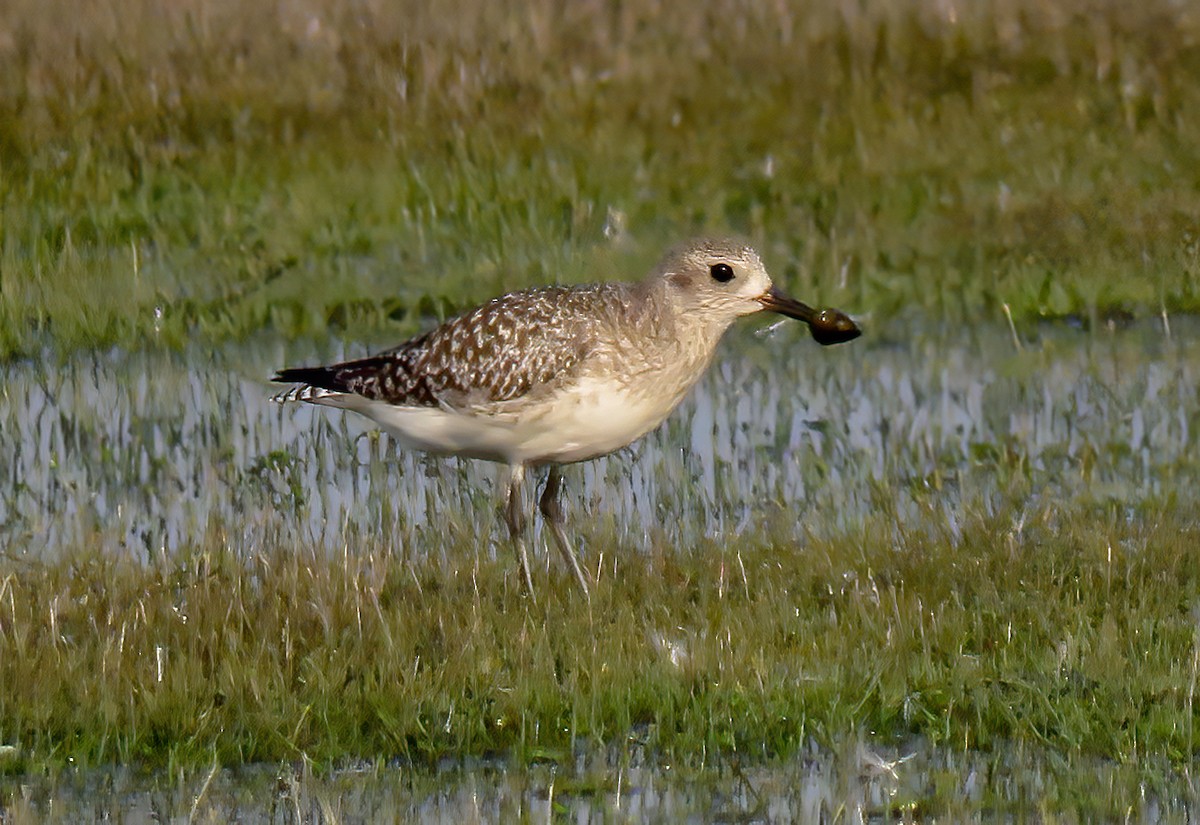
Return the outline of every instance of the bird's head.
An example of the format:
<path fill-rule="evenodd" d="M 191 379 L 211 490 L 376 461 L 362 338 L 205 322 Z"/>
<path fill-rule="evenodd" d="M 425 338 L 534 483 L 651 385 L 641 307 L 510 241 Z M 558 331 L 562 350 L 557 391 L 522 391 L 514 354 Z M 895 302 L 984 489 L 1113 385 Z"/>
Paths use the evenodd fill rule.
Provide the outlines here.
<path fill-rule="evenodd" d="M 654 277 L 660 280 L 670 299 L 681 314 L 725 327 L 741 316 L 769 310 L 807 323 L 815 341 L 824 345 L 846 342 L 859 336 L 862 332 L 849 317 L 835 309 L 817 310 L 784 294 L 774 286 L 757 252 L 745 242 L 725 239 L 700 239 L 675 248 L 664 257 Z"/>

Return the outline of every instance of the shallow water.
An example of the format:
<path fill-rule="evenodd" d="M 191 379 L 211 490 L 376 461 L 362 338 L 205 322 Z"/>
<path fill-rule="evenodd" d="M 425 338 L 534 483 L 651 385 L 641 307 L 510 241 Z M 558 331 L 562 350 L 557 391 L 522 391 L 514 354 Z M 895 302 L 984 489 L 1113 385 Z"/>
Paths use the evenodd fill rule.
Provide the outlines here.
<path fill-rule="evenodd" d="M 1067 821 L 1093 821 L 1118 815 L 1126 822 L 1181 823 L 1192 821 L 1200 798 L 1186 776 L 1166 774 L 1154 785 L 1138 779 L 1130 769 L 1095 759 L 1064 767 L 1018 749 L 985 756 L 917 746 L 905 752 L 877 750 L 855 741 L 832 752 L 814 747 L 783 764 L 740 766 L 733 762 L 696 769 L 646 761 L 637 749 L 577 754 L 574 764 L 511 768 L 501 761 L 447 762 L 434 771 L 399 766 L 363 765 L 317 774 L 300 766 L 261 766 L 144 777 L 122 768 L 0 782 L 0 819 L 6 822 L 78 821 L 295 823 L 300 822 L 423 822 L 427 823 L 528 822 L 799 822 L 990 821 L 1011 822 L 1042 821 L 1048 813 Z"/>
<path fill-rule="evenodd" d="M 706 536 L 730 540 L 768 521 L 791 520 L 798 536 L 850 529 L 876 507 L 894 508 L 897 527 L 919 528 L 932 495 L 953 530 L 965 508 L 991 508 L 1016 467 L 1028 475 L 1036 495 L 1129 506 L 1171 495 L 1194 499 L 1200 467 L 1192 445 L 1200 422 L 1200 323 L 1177 318 L 1169 336 L 1158 323 L 1088 333 L 1062 325 L 1030 329 L 1019 350 L 1007 328 L 892 324 L 848 345 L 820 348 L 793 326 L 732 332 L 708 376 L 666 424 L 630 449 L 567 469 L 567 503 L 584 548 L 603 525 L 624 549 L 644 548 L 654 540 L 685 549 Z M 443 553 L 464 535 L 502 536 L 495 512 L 501 469 L 485 462 L 430 458 L 397 450 L 387 438 L 370 435 L 369 421 L 341 411 L 268 402 L 275 388 L 264 380 L 277 366 L 361 355 L 366 349 L 333 341 L 317 346 L 264 338 L 211 351 L 111 353 L 5 364 L 0 412 L 0 542 L 9 554 L 54 554 L 83 545 L 139 557 L 176 552 L 216 525 L 244 549 L 275 541 L 340 551 L 363 535 L 388 534 L 407 554 Z"/>
<path fill-rule="evenodd" d="M 1019 346 L 1005 326 L 931 328 L 918 323 L 888 325 L 849 345 L 822 349 L 793 326 L 734 330 L 707 378 L 663 427 L 628 451 L 568 469 L 568 504 L 585 554 L 613 538 L 630 553 L 659 542 L 686 552 L 706 537 L 729 541 L 783 524 L 799 538 L 852 529 L 877 508 L 888 508 L 898 529 L 921 529 L 935 512 L 941 529 L 953 529 L 969 513 L 1001 506 L 1012 483 L 1026 484 L 1028 498 L 1136 508 L 1156 500 L 1194 507 L 1200 463 L 1193 445 L 1200 417 L 1200 322 L 1176 318 L 1169 334 L 1157 323 L 1087 332 L 1063 325 L 1026 329 Z M 266 377 L 278 366 L 361 355 L 367 348 L 261 339 L 212 351 L 109 353 L 4 365 L 0 379 L 0 544 L 9 558 L 47 558 L 82 547 L 143 558 L 186 550 L 209 529 L 221 528 L 233 547 L 248 552 L 272 541 L 341 552 L 362 536 L 389 535 L 406 554 L 461 554 L 465 536 L 482 535 L 478 552 L 493 554 L 501 544 L 495 466 L 401 453 L 357 417 L 334 410 L 271 405 Z M 1100 762 L 1047 771 L 1045 754 L 980 755 L 922 748 L 879 754 L 860 742 L 834 754 L 814 749 L 785 764 L 681 770 L 627 753 L 581 756 L 571 769 L 546 765 L 516 771 L 496 762 L 450 764 L 437 773 L 382 766 L 317 776 L 287 766 L 144 778 L 124 770 L 0 780 L 0 820 L 84 819 L 240 821 L 502 821 L 511 819 L 865 821 L 941 812 L 947 819 L 981 816 L 1019 821 L 1084 800 L 1140 821 L 1187 821 L 1197 808 L 1191 780 L 1165 772 L 1162 787 L 1147 787 L 1120 766 Z"/>

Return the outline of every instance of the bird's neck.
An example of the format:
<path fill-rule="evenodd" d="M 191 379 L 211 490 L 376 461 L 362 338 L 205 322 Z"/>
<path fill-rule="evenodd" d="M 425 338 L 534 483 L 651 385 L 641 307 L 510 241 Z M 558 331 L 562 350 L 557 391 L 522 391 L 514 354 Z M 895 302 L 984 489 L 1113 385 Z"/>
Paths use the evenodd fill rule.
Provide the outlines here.
<path fill-rule="evenodd" d="M 673 408 L 702 375 L 712 361 L 718 344 L 729 324 L 714 323 L 712 318 L 679 310 L 669 294 L 659 290 L 648 290 L 642 297 L 626 304 L 629 311 L 636 313 L 636 317 L 627 318 L 624 328 L 633 334 L 623 337 L 618 357 L 626 374 L 631 376 L 631 383 L 651 393 Z"/>

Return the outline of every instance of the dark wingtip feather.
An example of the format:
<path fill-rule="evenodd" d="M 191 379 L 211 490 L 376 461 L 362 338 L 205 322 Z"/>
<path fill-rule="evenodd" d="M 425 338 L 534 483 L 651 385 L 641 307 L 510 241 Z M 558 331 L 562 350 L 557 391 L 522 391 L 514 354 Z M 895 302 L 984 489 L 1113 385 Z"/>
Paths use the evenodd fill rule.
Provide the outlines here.
<path fill-rule="evenodd" d="M 344 380 L 340 378 L 336 369 L 329 367 L 303 367 L 279 369 L 271 380 L 275 382 L 294 383 L 301 383 L 337 392 L 347 392 L 348 388 Z"/>

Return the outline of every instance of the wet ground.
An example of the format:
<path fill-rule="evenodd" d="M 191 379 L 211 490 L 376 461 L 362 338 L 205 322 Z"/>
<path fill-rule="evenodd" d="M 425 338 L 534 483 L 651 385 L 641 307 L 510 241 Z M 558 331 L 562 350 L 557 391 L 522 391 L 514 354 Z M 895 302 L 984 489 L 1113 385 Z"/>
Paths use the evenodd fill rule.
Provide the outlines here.
<path fill-rule="evenodd" d="M 1200 468 L 1195 448 L 1200 409 L 1200 323 L 1173 318 L 1169 331 L 1158 320 L 1090 331 L 1060 323 L 1013 332 L 1005 326 L 935 327 L 913 321 L 872 329 L 852 345 L 819 349 L 792 326 L 734 332 L 709 376 L 664 427 L 628 451 L 568 469 L 568 505 L 586 555 L 591 535 L 617 535 L 622 552 L 638 552 L 659 541 L 685 548 L 708 536 L 732 542 L 769 524 L 792 523 L 798 537 L 846 530 L 880 507 L 894 512 L 897 528 L 919 529 L 932 499 L 952 531 L 965 509 L 992 507 L 1013 483 L 1030 484 L 1033 496 L 1127 508 L 1165 499 L 1193 508 Z M 385 532 L 406 554 L 462 554 L 463 536 L 478 535 L 474 553 L 502 553 L 495 466 L 401 453 L 357 418 L 337 411 L 272 405 L 267 377 L 279 366 L 361 355 L 361 345 L 289 343 L 265 338 L 212 351 L 107 353 L 7 364 L 0 379 L 0 545 L 9 560 L 46 558 L 78 546 L 141 558 L 174 554 L 215 523 L 241 548 L 292 542 L 342 553 L 360 536 Z M 1192 778 L 1167 772 L 1162 787 L 1151 787 L 1104 760 L 1069 767 L 1076 778 L 1064 785 L 1054 757 L 1015 750 L 984 755 L 921 747 L 883 749 L 860 741 L 833 753 L 815 748 L 784 764 L 671 767 L 631 750 L 579 755 L 570 770 L 561 763 L 512 770 L 504 761 L 448 762 L 435 772 L 392 765 L 314 773 L 288 765 L 142 777 L 127 769 L 2 780 L 0 820 L 243 821 L 505 821 L 509 820 L 880 821 L 904 817 L 1039 819 L 1046 810 L 1071 810 L 1074 788 L 1120 800 L 1134 821 L 1187 821 L 1198 810 Z"/>
<path fill-rule="evenodd" d="M 965 502 L 983 506 L 1019 473 L 1049 496 L 1134 506 L 1167 495 L 1195 497 L 1198 464 L 1193 447 L 1200 424 L 1200 345 L 1195 321 L 1180 318 L 1166 335 L 1160 321 L 1091 333 L 1060 324 L 1026 330 L 1019 350 L 1008 328 L 892 324 L 850 344 L 826 349 L 813 345 L 793 326 L 732 333 L 710 375 L 662 428 L 626 451 L 567 469 L 567 505 L 586 543 L 588 521 L 613 525 L 623 546 L 635 550 L 655 538 L 686 546 L 702 536 L 734 537 L 781 513 L 812 533 L 845 528 L 888 498 L 900 524 L 925 516 L 913 503 L 934 493 L 950 521 Z M 219 522 L 248 549 L 266 541 L 315 543 L 337 553 L 357 536 L 383 530 L 409 553 L 445 553 L 445 519 L 489 539 L 502 535 L 492 511 L 499 499 L 496 465 L 408 454 L 370 433 L 366 420 L 340 411 L 268 402 L 275 388 L 264 380 L 277 366 L 361 355 L 365 347 L 315 346 L 265 339 L 212 351 L 109 353 L 7 364 L 0 376 L 5 401 L 0 410 L 0 540 L 8 554 L 50 554 L 85 542 L 137 557 L 177 551 L 208 525 Z"/>
<path fill-rule="evenodd" d="M 1200 797 L 1184 776 L 1160 785 L 1138 781 L 1134 772 L 1097 759 L 1065 767 L 1019 748 L 985 756 L 915 746 L 904 751 L 879 751 L 859 741 L 845 744 L 835 753 L 814 747 L 784 764 L 742 766 L 734 760 L 701 769 L 645 761 L 636 749 L 577 755 L 574 765 L 539 765 L 515 770 L 499 760 L 447 761 L 436 770 L 364 765 L 316 774 L 302 766 L 260 766 L 145 776 L 123 769 L 69 773 L 51 779 L 0 780 L 10 804 L 0 809 L 5 822 L 79 821 L 296 823 L 301 822 L 381 822 L 471 823 L 482 822 L 826 822 L 967 821 L 1038 822 L 1057 815 L 1063 821 L 1090 821 L 1097 810 L 1122 811 L 1129 822 L 1191 822 Z"/>

